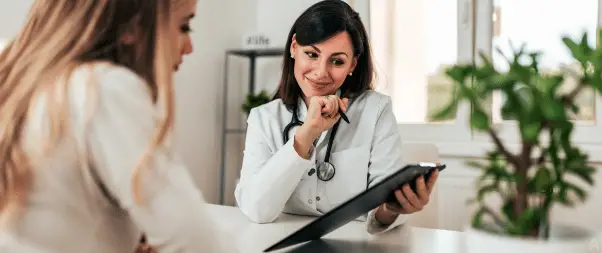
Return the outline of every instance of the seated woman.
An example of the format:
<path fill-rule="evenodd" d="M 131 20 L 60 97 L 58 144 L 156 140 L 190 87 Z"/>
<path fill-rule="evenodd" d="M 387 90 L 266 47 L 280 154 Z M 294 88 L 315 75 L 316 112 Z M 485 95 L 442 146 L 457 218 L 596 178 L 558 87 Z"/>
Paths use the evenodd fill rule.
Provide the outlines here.
<path fill-rule="evenodd" d="M 206 204 L 202 193 L 194 183 L 187 168 L 171 145 L 174 109 L 172 76 L 185 55 L 191 51 L 189 22 L 196 12 L 198 0 L 139 0 L 117 1 L 67 0 L 35 0 L 23 27 L 0 53 L 0 253 L 132 253 L 138 248 L 141 233 L 145 233 L 149 244 L 162 253 L 202 252 L 207 253 L 235 252 L 234 246 L 226 243 Z"/>
<path fill-rule="evenodd" d="M 310 7 L 296 20 L 288 36 L 281 80 L 274 101 L 252 109 L 249 115 L 246 141 L 240 181 L 235 190 L 236 201 L 243 213 L 253 221 L 259 223 L 273 222 L 283 212 L 292 214 L 320 216 L 364 190 L 403 166 L 401 159 L 401 141 L 389 97 L 373 91 L 372 82 L 374 73 L 370 46 L 364 26 L 358 14 L 345 1 L 322 1 Z M 417 180 L 417 193 L 406 185 L 394 192 L 399 203 L 385 203 L 368 213 L 367 226 L 369 233 L 381 233 L 404 223 L 407 219 L 407 215 L 419 211 L 428 203 L 430 193 L 437 179 L 437 172 L 426 183 L 422 177 Z M 345 112 L 349 120 L 341 122 L 340 110 Z"/>

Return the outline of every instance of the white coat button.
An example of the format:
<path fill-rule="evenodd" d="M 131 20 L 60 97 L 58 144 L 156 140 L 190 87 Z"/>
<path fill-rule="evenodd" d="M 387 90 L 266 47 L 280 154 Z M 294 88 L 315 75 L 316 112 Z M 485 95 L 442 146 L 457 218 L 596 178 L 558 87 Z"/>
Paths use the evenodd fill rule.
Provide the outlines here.
<path fill-rule="evenodd" d="M 317 201 L 320 201 L 320 197 L 318 195 L 316 198 Z"/>
<path fill-rule="evenodd" d="M 313 203 L 312 199 L 309 199 L 308 202 L 310 204 L 312 204 Z"/>

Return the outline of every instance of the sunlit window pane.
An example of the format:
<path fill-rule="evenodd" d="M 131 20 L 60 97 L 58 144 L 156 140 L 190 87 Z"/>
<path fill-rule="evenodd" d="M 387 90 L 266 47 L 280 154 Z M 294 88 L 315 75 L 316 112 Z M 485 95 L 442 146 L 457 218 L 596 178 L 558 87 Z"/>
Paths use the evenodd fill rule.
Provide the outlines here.
<path fill-rule="evenodd" d="M 379 76 L 377 85 L 393 97 L 393 106 L 395 114 L 399 123 L 422 123 L 429 122 L 429 116 L 447 104 L 451 96 L 452 88 L 451 82 L 444 75 L 445 67 L 457 63 L 458 53 L 457 1 L 447 0 L 432 0 L 410 1 L 388 0 L 371 0 L 371 34 L 375 57 L 375 62 Z M 454 115 L 448 120 L 454 120 Z"/>

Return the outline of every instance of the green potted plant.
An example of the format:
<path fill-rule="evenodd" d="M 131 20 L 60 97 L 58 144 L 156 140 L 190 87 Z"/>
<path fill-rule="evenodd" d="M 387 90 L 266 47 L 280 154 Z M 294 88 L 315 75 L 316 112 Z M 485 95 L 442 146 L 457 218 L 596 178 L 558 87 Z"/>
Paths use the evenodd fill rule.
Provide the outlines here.
<path fill-rule="evenodd" d="M 271 100 L 269 95 L 267 91 L 263 90 L 256 94 L 251 93 L 247 94 L 247 95 L 242 105 L 242 109 L 248 117 L 248 115 L 252 108 L 262 105 L 269 102 Z"/>
<path fill-rule="evenodd" d="M 550 212 L 555 205 L 572 206 L 587 199 L 587 188 L 594 185 L 593 175 L 595 170 L 588 161 L 588 156 L 570 139 L 574 129 L 574 123 L 570 116 L 580 111 L 574 100 L 585 89 L 593 89 L 597 94 L 602 93 L 602 48 L 598 45 L 594 46 L 588 45 L 588 34 L 584 33 L 578 41 L 563 36 L 562 40 L 580 67 L 577 71 L 566 69 L 553 73 L 542 71 L 539 64 L 540 52 L 526 52 L 524 45 L 520 49 L 514 48 L 512 57 L 506 57 L 509 71 L 500 71 L 493 66 L 491 58 L 481 53 L 479 64 L 455 64 L 445 72 L 454 84 L 454 95 L 449 104 L 432 117 L 436 120 L 447 118 L 454 113 L 461 102 L 471 104 L 470 126 L 476 131 L 486 133 L 495 145 L 481 161 L 468 161 L 469 166 L 481 169 L 481 174 L 477 181 L 477 193 L 471 203 L 476 205 L 476 211 L 472 216 L 472 222 L 466 229 L 466 252 L 587 252 L 593 241 L 593 232 L 582 228 L 570 227 L 552 223 Z M 502 116 L 517 123 L 520 139 L 518 152 L 510 149 L 510 143 L 501 139 L 491 119 L 491 112 L 484 106 L 495 92 L 500 92 L 505 98 L 501 108 Z M 563 92 L 560 86 L 570 79 L 575 85 L 567 92 Z M 502 201 L 499 206 L 486 201 L 492 194 Z M 598 41 L 602 40 L 602 33 L 598 33 Z M 498 48 L 496 52 L 505 55 Z"/>

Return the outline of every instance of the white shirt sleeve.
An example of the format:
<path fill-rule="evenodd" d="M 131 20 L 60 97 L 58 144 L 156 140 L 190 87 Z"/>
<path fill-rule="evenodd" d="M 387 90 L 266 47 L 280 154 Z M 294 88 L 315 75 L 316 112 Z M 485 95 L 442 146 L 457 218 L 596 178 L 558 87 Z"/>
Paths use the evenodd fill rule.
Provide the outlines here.
<path fill-rule="evenodd" d="M 142 156 L 146 152 L 155 133 L 158 121 L 157 112 L 145 83 L 133 73 L 123 68 L 110 68 L 100 75 L 97 106 L 92 116 L 86 136 L 90 158 L 102 182 L 121 207 L 127 211 L 133 220 L 146 235 L 149 243 L 160 252 L 167 253 L 198 252 L 201 248 L 203 252 L 234 252 L 226 248 L 222 234 L 215 225 L 207 209 L 202 195 L 193 182 L 186 167 L 172 153 L 170 149 L 164 146 L 158 148 L 152 155 L 150 160 L 152 165 L 143 170 L 140 192 L 145 202 L 142 206 L 135 202 L 132 184 L 134 170 L 138 165 Z"/>
<path fill-rule="evenodd" d="M 375 136 L 373 140 L 372 147 L 369 171 L 369 188 L 403 166 L 401 154 L 401 138 L 398 131 L 397 122 L 393 112 L 390 98 L 388 96 L 381 100 L 383 110 L 380 114 L 376 123 Z M 399 215 L 395 221 L 389 225 L 382 225 L 375 219 L 374 215 L 375 209 L 367 215 L 367 228 L 369 233 L 373 234 L 377 234 L 385 232 L 407 222 L 407 215 Z"/>
<path fill-rule="evenodd" d="M 301 181 L 302 177 L 311 167 L 315 158 L 315 149 L 309 161 L 300 157 L 293 147 L 294 138 L 291 139 L 275 152 L 267 145 L 264 129 L 268 129 L 269 120 L 261 120 L 259 111 L 255 108 L 249 112 L 244 155 L 240 180 L 235 190 L 235 197 L 240 210 L 251 220 L 257 223 L 269 223 L 275 221 L 283 210 L 286 203 Z"/>

